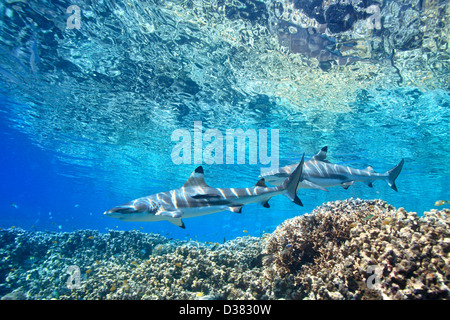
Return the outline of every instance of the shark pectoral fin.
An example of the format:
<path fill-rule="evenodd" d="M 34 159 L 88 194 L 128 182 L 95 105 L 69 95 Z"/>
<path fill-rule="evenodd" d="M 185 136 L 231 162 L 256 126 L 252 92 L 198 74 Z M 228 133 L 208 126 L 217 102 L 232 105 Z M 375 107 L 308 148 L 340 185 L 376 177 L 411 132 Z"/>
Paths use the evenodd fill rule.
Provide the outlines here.
<path fill-rule="evenodd" d="M 364 182 L 371 188 L 373 187 L 373 181 L 369 180 L 369 181 Z"/>
<path fill-rule="evenodd" d="M 349 181 L 351 182 L 346 182 L 341 184 L 341 185 L 346 191 L 352 184 L 353 186 L 354 181 Z"/>
<path fill-rule="evenodd" d="M 185 226 L 183 220 L 180 218 L 168 218 L 167 220 L 171 223 L 175 225 L 184 229 L 185 229 Z"/>
<path fill-rule="evenodd" d="M 310 187 L 311 188 L 317 189 L 328 192 L 329 191 L 325 188 L 317 184 L 311 182 L 305 179 L 300 182 Z"/>
<path fill-rule="evenodd" d="M 169 218 L 173 218 L 177 219 L 181 218 L 182 214 L 182 212 L 177 210 L 173 210 L 175 211 L 159 211 L 154 215 L 160 215 L 165 216 Z"/>
<path fill-rule="evenodd" d="M 268 201 L 265 201 L 261 203 L 263 207 L 268 208 L 270 208 L 270 206 L 268 202 L 270 200 L 266 200 Z"/>
<path fill-rule="evenodd" d="M 242 207 L 244 206 L 232 206 L 234 207 L 229 207 L 228 210 L 230 210 L 232 212 L 237 213 L 241 213 Z"/>

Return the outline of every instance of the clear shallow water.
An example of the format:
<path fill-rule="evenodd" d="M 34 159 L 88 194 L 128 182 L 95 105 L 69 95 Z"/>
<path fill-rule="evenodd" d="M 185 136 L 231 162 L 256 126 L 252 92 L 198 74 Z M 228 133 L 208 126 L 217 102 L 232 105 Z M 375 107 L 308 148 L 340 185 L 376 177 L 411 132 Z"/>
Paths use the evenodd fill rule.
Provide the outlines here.
<path fill-rule="evenodd" d="M 449 6 L 447 2 L 389 1 L 380 5 L 381 28 L 369 28 L 367 9 L 372 3 L 361 1 L 349 6 L 333 2 L 321 4 L 317 16 L 310 12 L 315 2 L 296 2 L 284 7 L 276 1 L 239 1 L 231 3 L 212 1 L 7 1 L 0 5 L 0 90 L 1 154 L 0 227 L 16 226 L 37 230 L 70 231 L 75 229 L 122 230 L 136 229 L 181 238 L 215 241 L 271 231 L 284 220 L 310 211 L 324 202 L 352 197 L 365 199 L 380 198 L 395 206 L 420 213 L 433 207 L 436 200 L 450 200 L 448 187 L 450 148 L 448 133 L 450 115 L 448 30 Z M 104 210 L 138 197 L 180 187 L 198 164 L 174 165 L 170 156 L 174 145 L 170 135 L 177 129 L 186 129 L 193 134 L 194 121 L 202 121 L 203 129 L 256 129 L 279 130 L 279 148 L 280 166 L 299 161 L 303 151 L 309 158 L 325 145 L 329 147 L 329 160 L 358 168 L 373 166 L 377 172 L 385 172 L 404 158 L 405 166 L 397 181 L 398 194 L 381 181 L 374 182 L 374 189 L 359 182 L 347 190 L 335 186 L 327 193 L 317 190 L 301 190 L 299 194 L 305 207 L 296 206 L 283 197 L 272 198 L 270 210 L 256 204 L 247 205 L 240 216 L 229 211 L 185 220 L 186 231 L 165 222 L 147 223 L 129 223 L 103 217 Z M 251 165 L 247 164 L 204 164 L 206 181 L 214 187 L 246 187 L 255 184 L 262 164 Z M 74 4 L 81 9 L 81 29 L 68 29 L 66 8 Z"/>

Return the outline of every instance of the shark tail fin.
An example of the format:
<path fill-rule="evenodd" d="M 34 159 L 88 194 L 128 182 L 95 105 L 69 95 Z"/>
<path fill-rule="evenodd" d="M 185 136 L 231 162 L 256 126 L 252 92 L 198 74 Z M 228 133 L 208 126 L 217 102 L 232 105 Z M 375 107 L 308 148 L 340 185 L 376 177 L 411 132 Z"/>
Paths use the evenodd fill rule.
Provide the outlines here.
<path fill-rule="evenodd" d="M 304 161 L 304 153 L 301 161 L 297 167 L 293 172 L 284 182 L 282 186 L 286 191 L 284 194 L 285 196 L 295 203 L 301 206 L 303 206 L 302 202 L 301 201 L 298 197 L 296 193 L 298 185 L 301 180 Z"/>
<path fill-rule="evenodd" d="M 393 190 L 398 192 L 398 190 L 395 184 L 395 181 L 402 169 L 404 163 L 404 159 L 402 159 L 397 166 L 386 172 L 387 178 L 386 180 L 388 184 Z"/>

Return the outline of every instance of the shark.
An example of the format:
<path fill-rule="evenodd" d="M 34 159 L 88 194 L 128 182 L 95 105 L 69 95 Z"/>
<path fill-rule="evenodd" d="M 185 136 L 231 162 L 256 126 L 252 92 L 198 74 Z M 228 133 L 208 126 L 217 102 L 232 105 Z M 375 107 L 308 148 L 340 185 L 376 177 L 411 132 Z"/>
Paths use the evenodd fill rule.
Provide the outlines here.
<path fill-rule="evenodd" d="M 252 203 L 260 203 L 267 208 L 271 207 L 268 202 L 273 196 L 282 194 L 297 205 L 304 206 L 297 195 L 298 185 L 301 180 L 304 162 L 304 154 L 300 163 L 296 165 L 284 181 L 277 186 L 273 187 L 267 187 L 263 177 L 253 187 L 243 188 L 215 188 L 210 186 L 205 182 L 203 166 L 199 166 L 194 170 L 181 188 L 163 192 L 139 198 L 113 208 L 104 212 L 105 216 L 117 218 L 123 221 L 136 221 L 141 222 L 166 220 L 179 227 L 186 228 L 183 219 L 215 213 L 228 210 L 240 214 L 244 205 Z"/>
<path fill-rule="evenodd" d="M 313 188 L 328 191 L 326 188 L 334 186 L 341 186 L 347 190 L 355 182 L 365 182 L 369 187 L 373 187 L 374 180 L 384 180 L 394 191 L 398 191 L 395 181 L 401 171 L 404 164 L 404 158 L 395 167 L 384 173 L 378 173 L 370 166 L 364 169 L 356 169 L 346 166 L 331 163 L 326 159 L 328 148 L 326 145 L 310 160 L 304 163 L 302 174 L 302 178 L 297 188 Z M 265 179 L 265 181 L 273 185 L 278 185 L 284 181 L 292 172 L 295 168 L 294 164 L 268 171 L 259 177 Z"/>

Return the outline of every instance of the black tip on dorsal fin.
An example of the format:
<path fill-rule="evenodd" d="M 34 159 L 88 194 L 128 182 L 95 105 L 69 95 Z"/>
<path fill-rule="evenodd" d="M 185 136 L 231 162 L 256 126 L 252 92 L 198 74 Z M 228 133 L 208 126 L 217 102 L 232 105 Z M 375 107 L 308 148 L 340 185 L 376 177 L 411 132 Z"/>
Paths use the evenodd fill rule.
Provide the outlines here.
<path fill-rule="evenodd" d="M 328 162 L 330 161 L 326 160 L 328 147 L 326 146 L 324 146 L 316 155 L 312 157 L 313 160 L 325 162 L 330 163 Z"/>
<path fill-rule="evenodd" d="M 255 188 L 256 186 L 263 187 L 267 187 L 265 183 L 265 179 L 263 178 L 262 178 L 255 184 Z"/>
<path fill-rule="evenodd" d="M 203 174 L 204 172 L 204 171 L 202 166 L 200 166 L 195 169 L 195 173 L 199 173 Z"/>
<path fill-rule="evenodd" d="M 204 171 L 202 166 L 199 166 L 192 172 L 188 179 L 184 184 L 183 187 L 190 187 L 195 186 L 208 187 L 204 180 Z"/>

